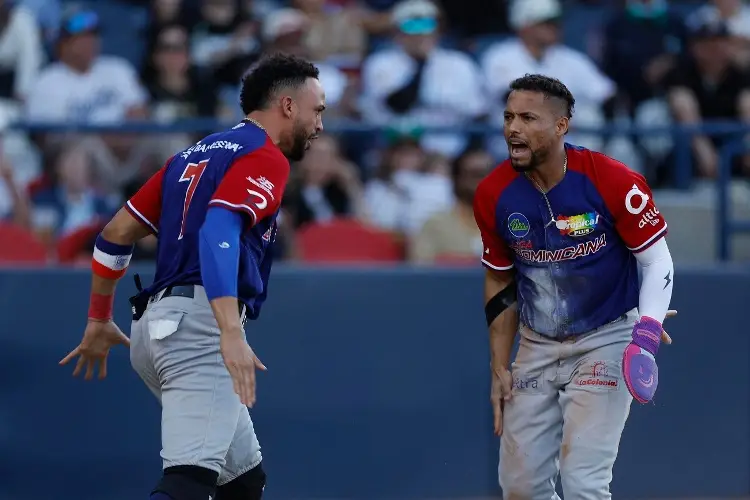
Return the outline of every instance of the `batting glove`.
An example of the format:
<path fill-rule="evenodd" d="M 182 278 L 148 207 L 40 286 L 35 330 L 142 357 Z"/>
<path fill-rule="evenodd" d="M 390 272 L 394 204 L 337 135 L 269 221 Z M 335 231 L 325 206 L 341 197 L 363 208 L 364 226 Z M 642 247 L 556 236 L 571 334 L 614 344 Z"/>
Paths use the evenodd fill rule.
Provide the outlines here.
<path fill-rule="evenodd" d="M 658 369 L 655 358 L 661 342 L 662 326 L 657 320 L 644 316 L 635 324 L 632 334 L 632 340 L 625 350 L 622 365 L 624 379 L 628 390 L 635 400 L 643 404 L 650 402 L 653 398 L 658 385 Z"/>

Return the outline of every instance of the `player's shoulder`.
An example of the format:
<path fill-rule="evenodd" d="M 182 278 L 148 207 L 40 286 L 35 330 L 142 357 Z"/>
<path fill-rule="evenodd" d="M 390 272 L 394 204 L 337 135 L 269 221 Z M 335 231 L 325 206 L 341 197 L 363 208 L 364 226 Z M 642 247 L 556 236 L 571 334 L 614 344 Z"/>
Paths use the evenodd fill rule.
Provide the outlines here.
<path fill-rule="evenodd" d="M 284 172 L 287 176 L 291 168 L 289 161 L 279 148 L 264 134 L 263 141 L 253 144 L 253 147 L 243 149 L 236 158 L 235 165 L 241 165 L 241 169 L 255 171 L 260 165 L 266 171 Z"/>
<path fill-rule="evenodd" d="M 476 192 L 478 197 L 488 197 L 497 200 L 520 175 L 512 166 L 509 159 L 499 164 L 478 184 Z"/>
<path fill-rule="evenodd" d="M 586 175 L 599 188 L 606 186 L 637 182 L 644 183 L 645 179 L 641 174 L 633 170 L 624 163 L 601 152 L 595 151 L 584 147 L 567 144 L 566 146 L 569 162 L 569 168 L 574 171 L 578 171 Z"/>

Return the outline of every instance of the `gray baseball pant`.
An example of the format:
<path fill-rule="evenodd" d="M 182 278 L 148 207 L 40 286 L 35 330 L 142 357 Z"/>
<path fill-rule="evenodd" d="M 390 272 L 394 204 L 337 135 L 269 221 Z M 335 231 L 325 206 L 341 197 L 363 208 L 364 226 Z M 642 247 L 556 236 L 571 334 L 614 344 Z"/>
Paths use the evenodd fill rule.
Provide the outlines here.
<path fill-rule="evenodd" d="M 609 487 L 620 441 L 632 400 L 623 380 L 621 366 L 623 353 L 631 339 L 632 329 L 639 316 L 635 308 L 619 319 L 573 339 L 562 341 L 549 339 L 521 325 L 519 350 L 512 366 L 513 386 L 511 399 L 504 407 L 499 469 L 499 481 L 506 500 L 560 500 L 554 488 L 559 474 L 566 500 L 605 500 L 611 498 Z"/>
<path fill-rule="evenodd" d="M 177 297 L 162 297 L 160 292 L 152 298 L 143 316 L 132 323 L 130 356 L 132 366 L 151 391 L 160 401 L 162 408 L 162 450 L 163 468 L 181 465 L 191 465 L 203 467 L 219 473 L 218 485 L 223 485 L 253 468 L 262 461 L 260 448 L 248 410 L 240 401 L 220 352 L 220 333 L 203 287 L 195 286 L 195 298 Z"/>

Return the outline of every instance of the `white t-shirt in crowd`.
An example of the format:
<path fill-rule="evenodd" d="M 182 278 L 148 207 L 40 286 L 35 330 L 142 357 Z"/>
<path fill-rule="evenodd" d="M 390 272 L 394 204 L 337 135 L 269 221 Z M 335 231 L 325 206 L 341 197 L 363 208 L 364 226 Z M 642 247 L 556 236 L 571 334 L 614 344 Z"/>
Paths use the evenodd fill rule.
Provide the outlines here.
<path fill-rule="evenodd" d="M 420 84 L 418 101 L 412 109 L 401 115 L 394 113 L 386 104 L 387 97 L 407 84 L 414 77 L 418 64 L 399 47 L 374 52 L 364 61 L 362 71 L 362 94 L 359 101 L 363 117 L 369 123 L 392 126 L 399 123 L 407 127 L 424 126 L 455 127 L 460 131 L 460 125 L 469 123 L 487 111 L 486 93 L 479 67 L 467 54 L 458 51 L 439 48 L 434 49 L 427 59 Z M 466 137 L 461 134 L 441 133 L 428 133 L 423 136 L 422 145 L 426 150 L 438 152 L 449 157 L 454 157 L 461 153 L 467 144 Z"/>
<path fill-rule="evenodd" d="M 128 111 L 133 108 L 145 104 L 147 97 L 134 68 L 124 59 L 107 56 L 100 56 L 87 73 L 77 73 L 63 63 L 54 63 L 42 71 L 36 84 L 32 86 L 26 105 L 26 119 L 31 121 L 53 123 L 65 122 L 99 124 L 118 122 L 125 119 Z"/>

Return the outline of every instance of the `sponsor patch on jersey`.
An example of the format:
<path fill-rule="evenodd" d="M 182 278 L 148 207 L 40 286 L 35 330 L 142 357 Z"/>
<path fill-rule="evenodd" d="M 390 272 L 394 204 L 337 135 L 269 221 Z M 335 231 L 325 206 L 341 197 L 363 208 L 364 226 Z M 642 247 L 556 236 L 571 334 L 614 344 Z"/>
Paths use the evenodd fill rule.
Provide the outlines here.
<path fill-rule="evenodd" d="M 661 223 L 660 214 L 659 210 L 655 206 L 644 213 L 639 221 L 639 228 L 643 229 L 644 227 L 651 226 L 656 226 Z"/>
<path fill-rule="evenodd" d="M 529 221 L 526 216 L 520 213 L 516 212 L 511 214 L 508 218 L 508 227 L 511 234 L 516 238 L 522 238 L 527 236 L 530 231 L 530 225 Z"/>
<path fill-rule="evenodd" d="M 560 215 L 555 222 L 556 227 L 560 230 L 560 234 L 564 236 L 578 237 L 587 235 L 594 231 L 598 223 L 599 218 L 599 214 L 595 212 L 591 212 L 572 216 L 566 216 Z"/>

